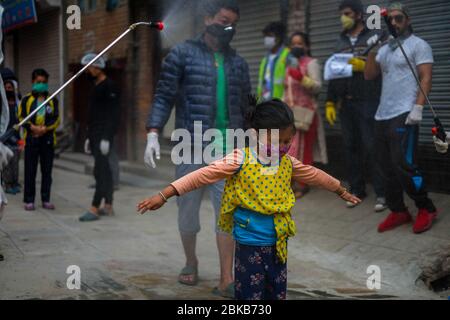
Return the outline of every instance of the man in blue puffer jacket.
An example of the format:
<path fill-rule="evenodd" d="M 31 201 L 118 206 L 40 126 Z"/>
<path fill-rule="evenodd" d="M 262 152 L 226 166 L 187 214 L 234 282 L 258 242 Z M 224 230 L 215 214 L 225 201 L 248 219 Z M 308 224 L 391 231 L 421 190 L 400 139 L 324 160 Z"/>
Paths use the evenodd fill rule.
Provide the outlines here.
<path fill-rule="evenodd" d="M 224 134 L 226 129 L 243 129 L 251 87 L 247 62 L 229 46 L 235 32 L 236 25 L 239 19 L 239 8 L 235 0 L 210 0 L 205 3 L 205 32 L 196 38 L 175 46 L 165 59 L 150 114 L 146 126 L 148 133 L 148 140 L 144 160 L 149 166 L 156 167 L 153 157 L 160 158 L 160 149 L 157 137 L 169 119 L 172 107 L 176 105 L 176 129 L 188 129 L 193 137 L 194 129 L 194 122 L 201 122 L 202 132 L 212 128 L 220 130 Z M 198 262 L 195 251 L 197 234 L 200 230 L 199 215 L 200 203 L 205 190 L 201 189 L 178 198 L 178 223 L 187 263 L 179 275 L 179 282 L 189 285 L 198 284 Z M 217 243 L 220 261 L 221 276 L 219 285 L 214 289 L 214 293 L 226 297 L 233 297 L 234 293 L 232 270 L 234 243 L 231 235 L 220 233 L 216 227 Z M 209 187 L 217 222 L 224 185 L 223 181 Z M 176 177 L 178 178 L 202 167 L 205 164 L 187 164 L 176 165 Z M 222 147 L 227 144 L 222 142 Z"/>

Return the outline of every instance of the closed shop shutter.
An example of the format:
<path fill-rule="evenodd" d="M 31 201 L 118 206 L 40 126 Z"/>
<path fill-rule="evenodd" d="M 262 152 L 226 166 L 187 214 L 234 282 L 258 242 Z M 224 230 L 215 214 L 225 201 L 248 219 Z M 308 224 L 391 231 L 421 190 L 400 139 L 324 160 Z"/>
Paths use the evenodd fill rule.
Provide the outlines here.
<path fill-rule="evenodd" d="M 60 85 L 60 60 L 59 47 L 60 43 L 59 30 L 59 9 L 38 15 L 38 23 L 22 28 L 18 30 L 18 45 L 16 66 L 18 70 L 18 75 L 21 87 L 22 95 L 31 91 L 31 73 L 36 68 L 44 68 L 50 74 L 49 83 L 50 92 L 56 91 Z"/>
<path fill-rule="evenodd" d="M 273 21 L 281 21 L 281 6 L 279 0 L 240 0 L 239 3 L 241 14 L 241 18 L 238 26 L 237 33 L 233 41 L 232 45 L 244 59 L 245 58 L 249 65 L 253 92 L 256 92 L 258 76 L 259 65 L 261 61 L 266 53 L 263 43 L 262 31 L 267 24 Z"/>

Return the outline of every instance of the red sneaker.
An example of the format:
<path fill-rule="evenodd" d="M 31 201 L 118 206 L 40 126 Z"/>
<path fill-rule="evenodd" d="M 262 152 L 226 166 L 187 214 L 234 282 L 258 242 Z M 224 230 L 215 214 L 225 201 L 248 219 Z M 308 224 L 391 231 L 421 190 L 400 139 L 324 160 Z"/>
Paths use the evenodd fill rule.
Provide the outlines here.
<path fill-rule="evenodd" d="M 420 233 L 424 232 L 430 229 L 434 220 L 435 220 L 437 216 L 437 212 L 430 212 L 426 209 L 419 209 L 418 215 L 417 215 L 415 223 L 413 227 L 413 232 L 417 234 Z"/>
<path fill-rule="evenodd" d="M 382 233 L 386 231 L 391 230 L 401 225 L 408 223 L 412 221 L 412 217 L 408 211 L 404 211 L 406 212 L 391 212 L 388 216 L 378 227 L 378 232 Z"/>

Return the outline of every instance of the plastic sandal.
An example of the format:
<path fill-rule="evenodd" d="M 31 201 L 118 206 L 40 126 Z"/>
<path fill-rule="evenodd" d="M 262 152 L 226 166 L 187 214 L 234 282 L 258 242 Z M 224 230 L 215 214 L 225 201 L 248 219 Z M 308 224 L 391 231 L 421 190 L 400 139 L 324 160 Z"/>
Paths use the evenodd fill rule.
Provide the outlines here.
<path fill-rule="evenodd" d="M 225 290 L 221 290 L 217 287 L 215 287 L 212 291 L 213 294 L 224 298 L 234 299 L 235 295 L 234 283 L 232 283 L 228 285 Z"/>
<path fill-rule="evenodd" d="M 179 283 L 190 286 L 194 286 L 198 284 L 198 270 L 196 267 L 190 266 L 185 266 L 181 271 L 178 278 Z M 190 281 L 187 281 L 182 279 L 182 276 L 193 276 L 192 279 L 194 280 Z"/>
<path fill-rule="evenodd" d="M 81 222 L 89 222 L 99 220 L 99 217 L 96 215 L 90 212 L 88 212 L 79 218 L 80 223 Z"/>

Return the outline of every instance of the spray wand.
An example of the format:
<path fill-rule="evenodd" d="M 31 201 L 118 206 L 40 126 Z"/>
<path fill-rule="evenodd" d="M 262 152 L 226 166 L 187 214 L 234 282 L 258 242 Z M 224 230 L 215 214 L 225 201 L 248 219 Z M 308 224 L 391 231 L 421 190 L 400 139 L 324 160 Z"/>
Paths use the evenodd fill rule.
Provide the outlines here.
<path fill-rule="evenodd" d="M 90 66 L 109 50 L 124 37 L 130 32 L 134 30 L 137 26 L 147 26 L 154 29 L 161 31 L 164 29 L 164 24 L 161 22 L 138 22 L 128 26 L 130 27 L 113 41 L 93 59 L 87 64 L 77 73 L 71 78 L 66 82 L 43 102 L 35 109 L 25 118 L 19 123 L 15 125 L 6 132 L 0 138 L 0 142 L 4 143 L 8 140 L 25 124 L 41 109 L 63 90 L 71 83 L 76 79 Z"/>

